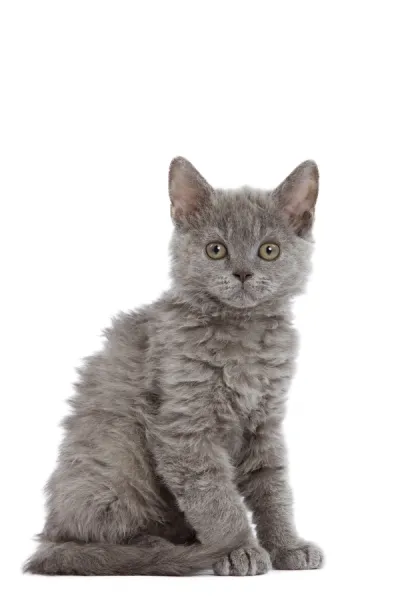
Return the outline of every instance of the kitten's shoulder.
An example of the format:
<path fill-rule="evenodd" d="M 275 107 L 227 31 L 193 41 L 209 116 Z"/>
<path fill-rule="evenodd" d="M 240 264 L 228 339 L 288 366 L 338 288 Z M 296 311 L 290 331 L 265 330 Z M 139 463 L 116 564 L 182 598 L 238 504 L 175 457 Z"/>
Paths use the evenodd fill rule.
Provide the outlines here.
<path fill-rule="evenodd" d="M 106 340 L 111 344 L 117 342 L 126 343 L 130 343 L 142 334 L 149 333 L 149 329 L 157 323 L 157 321 L 162 320 L 164 314 L 171 310 L 170 303 L 168 296 L 166 294 L 159 299 L 151 304 L 143 306 L 137 309 L 131 310 L 124 312 L 120 312 L 113 317 L 110 326 L 103 330 L 103 334 Z"/>

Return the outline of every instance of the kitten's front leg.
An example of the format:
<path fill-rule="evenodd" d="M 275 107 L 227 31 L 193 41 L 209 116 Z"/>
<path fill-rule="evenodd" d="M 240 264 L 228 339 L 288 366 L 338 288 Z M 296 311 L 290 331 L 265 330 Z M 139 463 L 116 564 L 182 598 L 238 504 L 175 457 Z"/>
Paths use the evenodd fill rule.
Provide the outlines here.
<path fill-rule="evenodd" d="M 283 437 L 279 428 L 273 428 L 265 426 L 260 428 L 259 432 L 251 438 L 246 456 L 241 466 L 241 479 L 238 486 L 253 514 L 253 518 L 257 528 L 258 539 L 263 547 L 267 549 L 270 554 L 274 568 L 287 570 L 314 569 L 321 568 L 323 561 L 323 555 L 321 550 L 314 544 L 306 542 L 299 537 L 294 525 L 292 505 L 292 494 L 288 481 Z"/>
<path fill-rule="evenodd" d="M 219 446 L 211 423 L 212 417 L 208 411 L 204 411 L 204 403 L 190 403 L 176 400 L 165 402 L 159 412 L 154 450 L 158 472 L 174 495 L 187 520 L 195 530 L 198 539 L 205 547 L 238 546 L 226 557 L 218 561 L 214 567 L 215 573 L 221 575 L 252 575 L 264 573 L 272 566 L 268 553 L 260 546 L 251 529 L 244 505 L 233 480 L 233 472 L 226 451 Z"/>

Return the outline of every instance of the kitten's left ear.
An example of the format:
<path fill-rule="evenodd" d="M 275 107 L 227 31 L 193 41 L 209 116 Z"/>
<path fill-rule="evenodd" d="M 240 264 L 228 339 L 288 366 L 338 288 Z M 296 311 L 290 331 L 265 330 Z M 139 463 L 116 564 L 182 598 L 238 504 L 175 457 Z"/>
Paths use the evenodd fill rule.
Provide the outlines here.
<path fill-rule="evenodd" d="M 318 167 L 314 161 L 309 160 L 302 163 L 274 190 L 273 194 L 282 210 L 289 224 L 295 231 L 298 235 L 302 235 L 311 229 L 314 217 L 314 212 L 318 194 L 319 178 Z"/>
<path fill-rule="evenodd" d="M 189 161 L 182 157 L 177 157 L 170 163 L 169 176 L 169 193 L 171 204 L 171 215 L 175 223 L 180 223 L 201 210 L 210 203 L 212 192 L 212 188 L 208 183 Z"/>

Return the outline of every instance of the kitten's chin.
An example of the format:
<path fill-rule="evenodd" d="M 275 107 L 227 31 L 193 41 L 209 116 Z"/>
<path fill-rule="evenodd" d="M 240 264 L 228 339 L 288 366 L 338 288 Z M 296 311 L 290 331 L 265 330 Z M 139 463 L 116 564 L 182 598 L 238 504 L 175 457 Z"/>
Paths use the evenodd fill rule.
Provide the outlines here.
<path fill-rule="evenodd" d="M 241 309 L 249 309 L 257 307 L 261 302 L 262 301 L 256 301 L 248 299 L 244 299 L 240 300 L 238 299 L 233 300 L 229 299 L 221 299 L 221 302 L 227 306 L 232 308 Z"/>
<path fill-rule="evenodd" d="M 194 306 L 198 306 L 204 312 L 210 311 L 212 313 L 221 309 L 226 308 L 237 310 L 251 310 L 269 301 L 269 298 L 265 297 L 260 298 L 256 297 L 248 290 L 243 290 L 237 291 L 229 296 L 219 295 L 215 291 L 192 289 L 187 287 L 179 289 L 179 293 L 180 298 Z M 177 285 L 174 292 L 178 291 Z"/>
<path fill-rule="evenodd" d="M 240 301 L 242 302 L 237 301 L 222 299 L 221 302 L 223 304 L 230 308 L 241 309 L 245 310 L 254 308 L 258 306 L 259 302 L 251 301 L 244 301 L 246 300 Z"/>
<path fill-rule="evenodd" d="M 232 295 L 228 297 L 220 297 L 219 300 L 224 304 L 230 307 L 238 309 L 247 309 L 254 308 L 264 301 L 264 299 L 255 298 L 251 292 L 245 289 L 239 291 Z"/>

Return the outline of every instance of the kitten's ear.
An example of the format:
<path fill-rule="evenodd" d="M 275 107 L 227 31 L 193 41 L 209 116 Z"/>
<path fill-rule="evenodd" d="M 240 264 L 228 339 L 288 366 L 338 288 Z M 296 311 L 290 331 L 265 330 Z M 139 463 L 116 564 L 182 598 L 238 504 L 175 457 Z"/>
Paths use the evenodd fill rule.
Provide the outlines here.
<path fill-rule="evenodd" d="M 178 222 L 195 213 L 204 206 L 210 202 L 212 188 L 208 183 L 189 161 L 182 157 L 176 157 L 171 161 L 169 172 L 169 194 L 171 202 L 171 215 L 174 221 Z"/>
<path fill-rule="evenodd" d="M 312 226 L 315 206 L 318 194 L 319 178 L 318 167 L 314 161 L 309 160 L 300 164 L 278 187 L 274 192 L 274 196 L 286 217 L 289 224 L 295 231 L 299 235 L 305 234 Z"/>

